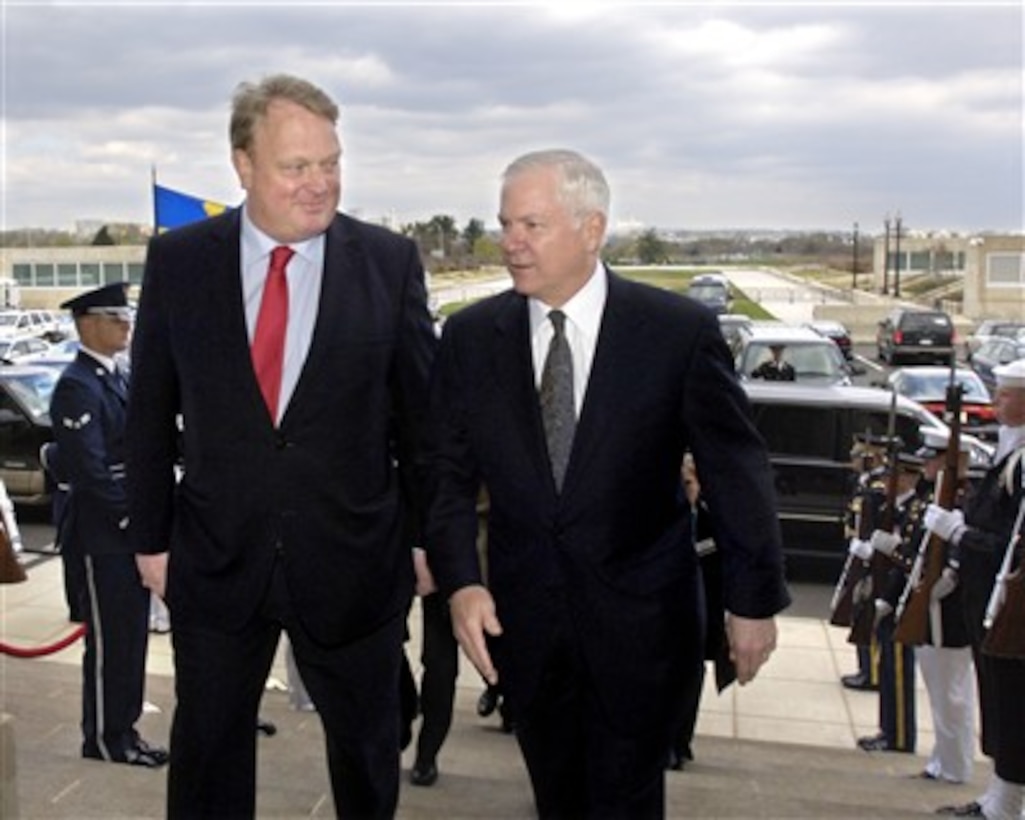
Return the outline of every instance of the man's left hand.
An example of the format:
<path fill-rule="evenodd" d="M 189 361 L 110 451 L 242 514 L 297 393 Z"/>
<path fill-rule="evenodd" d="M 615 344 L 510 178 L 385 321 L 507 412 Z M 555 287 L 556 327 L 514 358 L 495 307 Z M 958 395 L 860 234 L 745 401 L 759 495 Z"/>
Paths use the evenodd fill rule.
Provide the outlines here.
<path fill-rule="evenodd" d="M 728 613 L 726 625 L 730 649 L 730 657 L 736 667 L 738 684 L 743 685 L 753 680 L 761 666 L 766 663 L 776 647 L 777 635 L 777 626 L 774 618 L 755 619 L 747 618 Z"/>

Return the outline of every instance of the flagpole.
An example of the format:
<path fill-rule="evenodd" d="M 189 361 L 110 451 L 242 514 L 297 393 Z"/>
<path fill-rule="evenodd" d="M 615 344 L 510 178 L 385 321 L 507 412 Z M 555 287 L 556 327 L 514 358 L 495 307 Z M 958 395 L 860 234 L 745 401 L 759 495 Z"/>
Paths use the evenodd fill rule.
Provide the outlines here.
<path fill-rule="evenodd" d="M 157 181 L 155 163 L 151 163 L 151 194 L 153 205 L 153 231 L 154 235 L 158 233 L 159 229 L 159 219 L 157 202 L 156 187 Z"/>

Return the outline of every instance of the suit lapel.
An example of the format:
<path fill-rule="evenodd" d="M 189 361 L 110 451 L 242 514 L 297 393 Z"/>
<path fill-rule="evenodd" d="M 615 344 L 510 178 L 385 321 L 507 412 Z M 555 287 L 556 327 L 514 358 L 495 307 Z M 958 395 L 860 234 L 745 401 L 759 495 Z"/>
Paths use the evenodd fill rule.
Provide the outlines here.
<path fill-rule="evenodd" d="M 555 492 L 548 459 L 533 368 L 528 303 L 523 296 L 510 292 L 495 318 L 495 342 L 492 353 L 492 373 L 500 391 L 506 398 L 506 406 L 512 411 L 508 422 L 510 441 L 523 442 L 542 480 Z M 523 412 L 517 412 L 517 408 L 523 408 Z"/>
<path fill-rule="evenodd" d="M 564 495 L 571 489 L 576 475 L 586 475 L 586 464 L 590 453 L 600 446 L 607 426 L 614 423 L 613 416 L 615 409 L 622 401 L 622 374 L 627 373 L 637 360 L 632 354 L 635 347 L 642 344 L 641 333 L 644 318 L 631 304 L 629 284 L 608 270 L 608 292 L 601 322 L 592 366 L 574 438 L 573 447 L 563 490 Z"/>

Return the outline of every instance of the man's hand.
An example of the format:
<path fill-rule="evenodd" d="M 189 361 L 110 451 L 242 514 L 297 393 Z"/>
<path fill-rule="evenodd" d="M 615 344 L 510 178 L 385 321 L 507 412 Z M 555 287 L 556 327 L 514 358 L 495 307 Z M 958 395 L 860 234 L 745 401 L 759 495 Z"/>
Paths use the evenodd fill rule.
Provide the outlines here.
<path fill-rule="evenodd" d="M 892 533 L 877 529 L 871 535 L 870 543 L 872 550 L 880 553 L 888 557 L 892 556 L 901 542 L 900 537 Z"/>
<path fill-rule="evenodd" d="M 167 552 L 155 554 L 136 554 L 136 563 L 143 586 L 155 593 L 163 600 L 165 596 L 168 556 Z"/>
<path fill-rule="evenodd" d="M 413 550 L 413 559 L 416 581 L 415 591 L 418 596 L 424 597 L 432 593 L 436 592 L 438 588 L 427 561 L 425 550 L 416 546 Z"/>
<path fill-rule="evenodd" d="M 935 602 L 939 601 L 948 596 L 956 589 L 958 582 L 958 574 L 952 567 L 945 567 L 940 576 L 933 585 L 930 591 L 930 599 Z"/>
<path fill-rule="evenodd" d="M 964 516 L 961 510 L 949 510 L 932 503 L 927 507 L 923 517 L 924 526 L 945 541 L 956 544 L 967 527 L 964 520 Z"/>
<path fill-rule="evenodd" d="M 849 554 L 864 561 L 870 560 L 872 556 L 872 547 L 869 542 L 856 538 L 851 538 L 848 547 Z"/>
<path fill-rule="evenodd" d="M 471 585 L 458 590 L 449 598 L 450 612 L 454 634 L 467 656 L 485 680 L 491 685 L 498 684 L 498 674 L 492 662 L 485 640 L 486 635 L 496 637 L 502 634 L 502 628 L 496 614 L 494 601 L 488 589 L 481 585 Z"/>
<path fill-rule="evenodd" d="M 768 659 L 776 647 L 777 633 L 775 618 L 755 619 L 746 618 L 727 613 L 726 626 L 730 649 L 730 657 L 736 667 L 738 684 L 743 685 L 753 680 L 759 669 Z"/>

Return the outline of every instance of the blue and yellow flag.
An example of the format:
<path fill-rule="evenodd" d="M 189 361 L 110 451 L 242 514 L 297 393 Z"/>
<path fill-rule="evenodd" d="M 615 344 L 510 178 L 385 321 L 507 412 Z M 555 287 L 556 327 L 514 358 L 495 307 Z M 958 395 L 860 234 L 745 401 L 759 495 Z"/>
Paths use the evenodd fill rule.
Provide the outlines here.
<path fill-rule="evenodd" d="M 156 231 L 159 233 L 223 213 L 230 206 L 196 197 L 158 185 L 154 183 L 154 207 Z"/>

